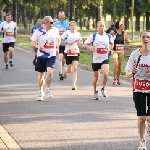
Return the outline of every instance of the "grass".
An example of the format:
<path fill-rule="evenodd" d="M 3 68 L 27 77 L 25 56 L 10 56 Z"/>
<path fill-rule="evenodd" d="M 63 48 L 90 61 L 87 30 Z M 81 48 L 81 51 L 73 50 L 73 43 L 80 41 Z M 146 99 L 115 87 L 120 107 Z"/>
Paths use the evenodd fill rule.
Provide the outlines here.
<path fill-rule="evenodd" d="M 79 62 L 82 64 L 85 64 L 91 66 L 92 58 L 92 54 L 86 53 L 80 53 L 80 58 Z M 122 65 L 121 74 L 121 75 L 125 75 L 125 72 L 124 71 L 127 61 L 126 57 L 123 61 Z M 110 58 L 110 70 L 112 73 L 113 69 L 113 60 L 114 59 Z"/>

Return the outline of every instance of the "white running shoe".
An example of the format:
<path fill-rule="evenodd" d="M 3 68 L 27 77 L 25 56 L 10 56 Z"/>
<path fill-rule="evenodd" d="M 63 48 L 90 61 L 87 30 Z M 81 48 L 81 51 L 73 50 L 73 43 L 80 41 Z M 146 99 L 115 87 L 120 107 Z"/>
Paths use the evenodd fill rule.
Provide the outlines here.
<path fill-rule="evenodd" d="M 50 98 L 54 97 L 53 96 L 50 90 L 50 88 L 45 88 L 45 94 Z"/>
<path fill-rule="evenodd" d="M 117 85 L 117 79 L 114 79 L 113 81 L 113 85 Z"/>
<path fill-rule="evenodd" d="M 105 88 L 101 88 L 101 92 L 103 96 L 104 97 L 108 97 L 107 92 Z"/>
<path fill-rule="evenodd" d="M 140 142 L 140 147 L 139 145 L 138 150 L 147 150 L 146 145 L 146 140 L 142 140 L 144 141 Z"/>
<path fill-rule="evenodd" d="M 99 96 L 98 95 L 98 91 L 96 91 L 95 90 L 93 99 L 96 100 L 100 100 Z"/>
<path fill-rule="evenodd" d="M 77 90 L 77 87 L 75 83 L 73 86 L 72 84 L 72 90 Z"/>
<path fill-rule="evenodd" d="M 43 101 L 43 98 L 44 94 L 40 91 L 39 91 L 37 100 L 39 101 Z"/>

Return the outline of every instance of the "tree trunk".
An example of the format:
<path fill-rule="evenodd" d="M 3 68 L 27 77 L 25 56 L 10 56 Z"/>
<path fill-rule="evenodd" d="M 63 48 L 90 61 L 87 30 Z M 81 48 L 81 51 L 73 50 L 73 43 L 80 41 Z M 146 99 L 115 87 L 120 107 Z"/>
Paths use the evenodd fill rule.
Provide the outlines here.
<path fill-rule="evenodd" d="M 36 19 L 35 10 L 35 0 L 33 0 L 33 4 L 32 2 L 33 8 L 33 12 L 32 10 L 33 16 L 33 20 L 34 24 L 36 24 L 36 20 L 35 17 Z"/>
<path fill-rule="evenodd" d="M 113 22 L 116 23 L 116 0 L 114 0 L 113 13 Z"/>
<path fill-rule="evenodd" d="M 21 10 L 22 15 L 22 19 L 24 27 L 25 28 L 27 28 L 27 18 L 26 5 L 28 4 L 23 4 L 21 8 L 22 8 L 22 12 Z"/>
<path fill-rule="evenodd" d="M 126 17 L 125 18 L 125 29 L 129 29 L 129 16 L 128 16 Z"/>
<path fill-rule="evenodd" d="M 139 12 L 135 14 L 136 21 L 135 26 L 135 31 L 140 31 L 140 13 Z"/>
<path fill-rule="evenodd" d="M 146 29 L 149 30 L 150 28 L 150 21 L 149 16 L 150 18 L 150 12 L 146 12 Z"/>

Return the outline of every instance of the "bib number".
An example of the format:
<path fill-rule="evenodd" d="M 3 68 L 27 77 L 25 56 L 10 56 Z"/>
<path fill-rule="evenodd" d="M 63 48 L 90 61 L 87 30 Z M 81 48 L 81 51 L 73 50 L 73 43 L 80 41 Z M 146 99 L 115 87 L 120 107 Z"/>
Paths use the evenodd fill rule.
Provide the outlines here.
<path fill-rule="evenodd" d="M 78 56 L 78 53 L 76 48 L 72 49 L 74 48 L 69 48 L 71 49 L 67 49 L 67 56 Z"/>
<path fill-rule="evenodd" d="M 6 36 L 13 36 L 15 34 L 12 32 L 6 32 Z"/>
<path fill-rule="evenodd" d="M 116 51 L 120 52 L 124 51 L 124 45 L 122 44 L 116 44 Z"/>
<path fill-rule="evenodd" d="M 108 48 L 96 48 L 96 53 L 99 54 L 107 54 L 108 52 Z"/>
<path fill-rule="evenodd" d="M 44 46 L 44 49 L 52 49 L 53 51 L 54 47 L 54 43 L 50 42 L 46 42 Z"/>

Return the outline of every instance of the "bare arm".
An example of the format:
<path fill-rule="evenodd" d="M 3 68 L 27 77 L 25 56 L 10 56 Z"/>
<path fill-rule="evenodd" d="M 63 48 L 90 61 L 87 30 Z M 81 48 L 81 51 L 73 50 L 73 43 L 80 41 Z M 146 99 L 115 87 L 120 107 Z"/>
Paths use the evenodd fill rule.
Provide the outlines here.
<path fill-rule="evenodd" d="M 125 36 L 125 42 L 128 44 L 130 42 L 130 38 L 129 40 L 128 36 L 126 32 L 124 32 Z"/>
<path fill-rule="evenodd" d="M 83 47 L 84 48 L 93 52 L 95 51 L 95 48 L 91 45 L 85 44 L 84 42 Z"/>

